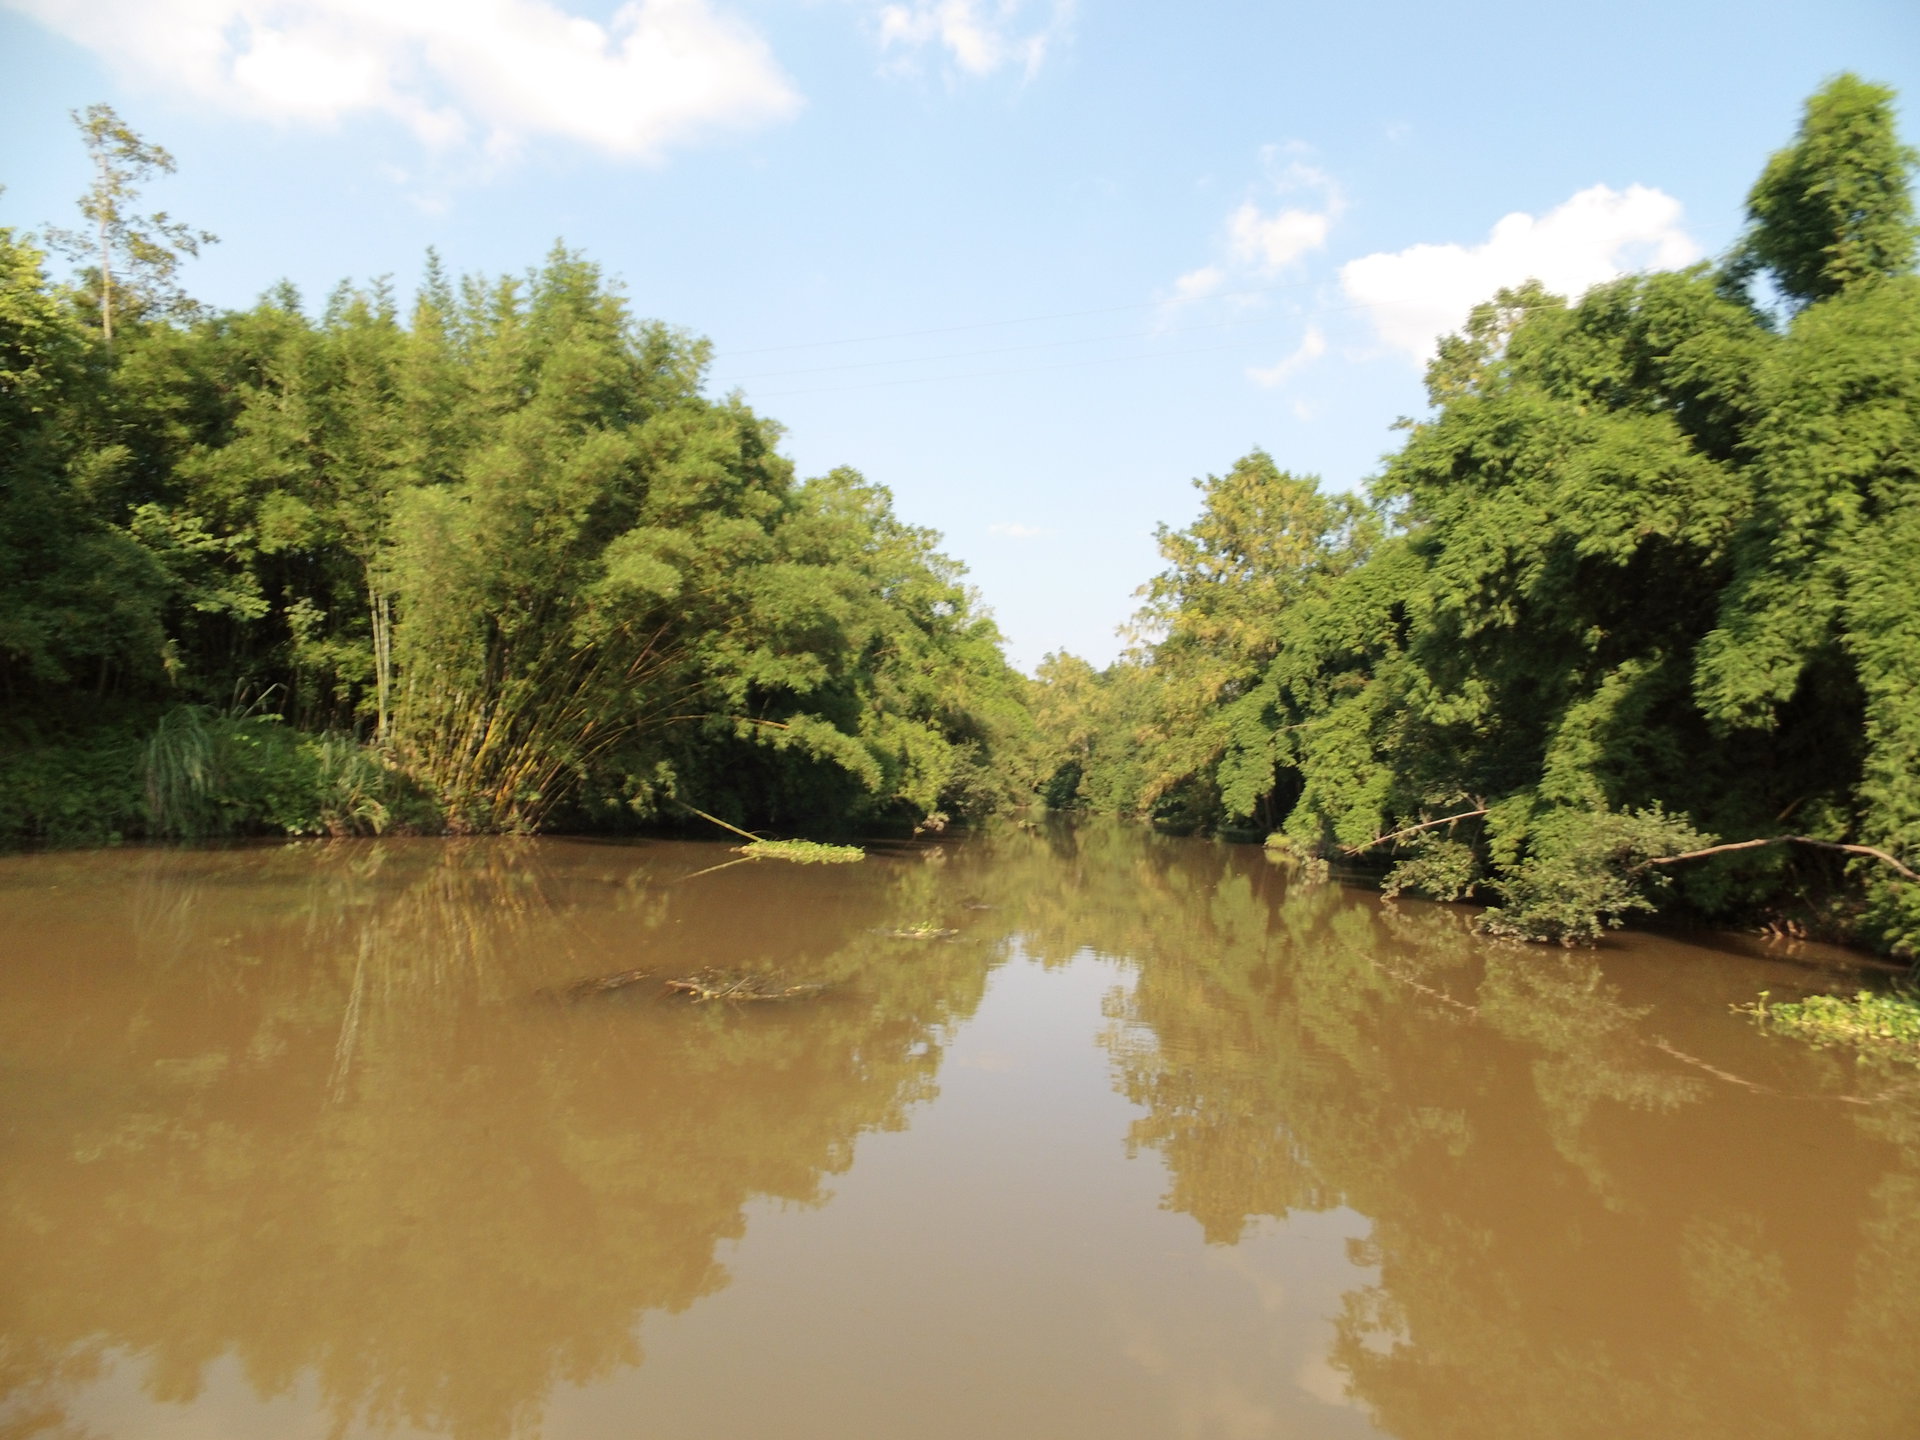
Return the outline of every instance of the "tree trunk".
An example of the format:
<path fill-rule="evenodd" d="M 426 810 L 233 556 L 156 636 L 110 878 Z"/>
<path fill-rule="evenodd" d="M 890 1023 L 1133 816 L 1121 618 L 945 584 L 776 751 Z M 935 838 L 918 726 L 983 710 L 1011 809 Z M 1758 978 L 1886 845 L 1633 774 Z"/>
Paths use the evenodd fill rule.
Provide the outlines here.
<path fill-rule="evenodd" d="M 104 341 L 110 346 L 112 339 L 111 298 L 111 254 L 107 219 L 103 212 L 99 221 L 100 255 L 101 315 Z M 108 193 L 109 178 L 105 156 L 100 156 L 97 161 L 102 173 L 102 194 Z"/>
<path fill-rule="evenodd" d="M 389 724 L 392 674 L 391 659 L 391 600 L 386 593 L 369 589 L 369 594 L 376 681 L 377 710 L 375 744 L 385 744 Z"/>

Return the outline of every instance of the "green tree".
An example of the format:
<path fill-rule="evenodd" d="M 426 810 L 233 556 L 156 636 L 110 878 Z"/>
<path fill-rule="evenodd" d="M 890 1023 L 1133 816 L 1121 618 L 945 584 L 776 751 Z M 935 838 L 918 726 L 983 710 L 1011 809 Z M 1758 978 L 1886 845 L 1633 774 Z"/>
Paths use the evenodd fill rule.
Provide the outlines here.
<path fill-rule="evenodd" d="M 164 644 L 160 613 L 167 593 L 164 572 L 100 502 L 125 451 L 90 446 L 88 412 L 99 406 L 99 377 L 90 363 L 88 341 L 44 273 L 42 254 L 10 230 L 0 229 L 0 684 L 15 707 L 46 701 L 65 688 L 87 687 L 98 698 L 115 669 L 149 675 L 159 670 Z"/>
<path fill-rule="evenodd" d="M 1900 142 L 1894 127 L 1893 92 L 1846 72 L 1828 82 L 1808 100 L 1795 143 L 1775 153 L 1748 196 L 1749 231 L 1734 251 L 1728 277 L 1739 284 L 1758 271 L 1767 271 L 1779 292 L 1800 305 L 1826 299 L 1870 277 L 1905 274 L 1915 260 L 1914 212 L 1908 177 L 1920 154 Z"/>
<path fill-rule="evenodd" d="M 1784 908 L 1903 954 L 1920 953 L 1920 887 L 1908 879 L 1920 842 L 1920 645 L 1909 594 L 1920 563 L 1914 457 L 1920 450 L 1920 303 L 1907 151 L 1893 132 L 1890 92 L 1843 75 L 1812 97 L 1798 142 L 1775 157 L 1751 198 L 1752 229 L 1725 268 L 1621 278 L 1569 303 L 1532 284 L 1499 292 L 1438 348 L 1427 377 L 1431 407 L 1373 485 L 1371 507 L 1334 511 L 1260 455 L 1207 486 L 1208 510 L 1193 531 L 1161 535 L 1172 568 L 1149 586 L 1148 726 L 1075 743 L 1079 752 L 1132 747 L 1163 818 L 1230 828 L 1252 817 L 1310 856 L 1394 862 L 1386 887 L 1502 901 L 1490 923 L 1538 938 L 1576 940 L 1673 896 L 1719 917 Z M 1798 308 L 1779 325 L 1743 293 L 1762 269 Z"/>
<path fill-rule="evenodd" d="M 1201 822 L 1218 803 L 1212 792 L 1213 769 L 1230 743 L 1233 704 L 1252 688 L 1277 651 L 1285 615 L 1312 587 L 1362 556 L 1370 538 L 1358 533 L 1365 511 L 1352 496 L 1321 494 L 1317 477 L 1283 473 L 1267 454 L 1256 450 L 1239 460 L 1227 474 L 1193 482 L 1204 498 L 1200 519 L 1184 531 L 1161 526 L 1156 538 L 1169 567 L 1147 585 L 1135 626 L 1151 643 L 1149 662 L 1158 683 L 1159 712 L 1148 728 L 1146 802 L 1168 798 Z"/>
<path fill-rule="evenodd" d="M 149 832 L 360 829 L 444 819 L 461 830 L 640 824 L 676 798 L 750 822 L 813 830 L 861 823 L 936 825 L 989 811 L 1031 791 L 1033 742 L 1025 683 L 1004 660 L 999 633 L 932 532 L 902 523 L 887 492 L 847 470 L 798 484 L 770 419 L 702 394 L 708 346 L 680 330 L 636 318 L 598 268 L 562 247 L 526 276 L 451 282 L 434 259 L 409 311 L 386 282 L 338 288 L 315 315 L 283 284 L 247 311 L 188 315 L 172 267 L 201 240 L 165 218 L 133 215 L 136 186 L 173 162 L 98 106 L 81 117 L 101 173 L 85 207 L 102 244 L 95 334 L 31 248 L 0 234 L 0 417 L 8 444 L 0 459 L 0 676 L 19 741 L 0 761 L 0 832 L 71 836 L 77 775 L 98 775 L 102 835 L 126 833 L 127 795 L 143 792 Z"/>

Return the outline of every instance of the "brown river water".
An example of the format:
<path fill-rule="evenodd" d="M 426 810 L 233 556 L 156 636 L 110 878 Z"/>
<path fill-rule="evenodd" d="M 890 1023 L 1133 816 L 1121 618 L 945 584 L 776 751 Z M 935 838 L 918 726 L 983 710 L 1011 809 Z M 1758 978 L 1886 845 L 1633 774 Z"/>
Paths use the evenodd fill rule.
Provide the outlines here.
<path fill-rule="evenodd" d="M 1597 951 L 1566 953 L 1481 940 L 1466 913 L 1294 876 L 1258 851 L 1105 826 L 1009 827 L 835 867 L 741 861 L 719 843 L 405 840 L 0 857 L 0 1436 L 85 1440 L 397 1436 L 819 1440 L 1255 1440 L 1282 1437 L 1911 1440 L 1920 1434 L 1920 1081 L 1757 1032 L 1731 1002 L 1845 986 L 1844 955 L 1733 938 L 1621 935 Z M 693 1003 L 659 983 L 710 965 L 826 984 L 820 997 L 781 1004 Z M 551 990 L 629 968 L 656 978 L 584 997 Z"/>

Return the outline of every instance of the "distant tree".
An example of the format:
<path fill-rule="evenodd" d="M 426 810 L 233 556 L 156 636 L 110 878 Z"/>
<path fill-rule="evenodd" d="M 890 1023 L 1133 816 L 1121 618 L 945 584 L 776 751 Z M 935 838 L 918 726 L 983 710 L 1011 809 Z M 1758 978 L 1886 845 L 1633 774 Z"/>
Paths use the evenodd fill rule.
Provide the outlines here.
<path fill-rule="evenodd" d="M 182 256 L 197 256 L 202 245 L 216 243 L 217 237 L 174 220 L 163 210 L 144 217 L 133 212 L 142 186 L 158 174 L 174 174 L 176 161 L 164 148 L 147 142 L 123 122 L 111 106 L 101 103 L 71 113 L 95 170 L 95 180 L 78 204 L 87 225 L 83 230 L 48 229 L 49 241 L 78 260 L 91 258 L 96 264 L 102 335 L 111 344 L 116 303 L 115 282 L 144 308 L 174 314 L 191 311 L 192 305 L 174 278 Z"/>

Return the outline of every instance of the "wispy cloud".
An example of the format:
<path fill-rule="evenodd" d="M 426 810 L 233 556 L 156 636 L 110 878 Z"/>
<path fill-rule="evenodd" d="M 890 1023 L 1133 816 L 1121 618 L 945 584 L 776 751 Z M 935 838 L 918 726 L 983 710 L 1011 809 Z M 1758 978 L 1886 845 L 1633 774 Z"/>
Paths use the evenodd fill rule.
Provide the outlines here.
<path fill-rule="evenodd" d="M 1018 540 L 1025 540 L 1039 538 L 1049 533 L 1046 529 L 1010 522 L 996 522 L 988 526 L 989 532 Z"/>
<path fill-rule="evenodd" d="M 882 5 L 877 16 L 880 45 L 896 68 L 912 68 L 922 54 L 941 52 L 960 73 L 981 78 L 1011 65 L 1030 78 L 1039 71 L 1051 49 L 1066 32 L 1073 14 L 1072 0 L 1030 6 L 1022 0 L 909 0 Z"/>
<path fill-rule="evenodd" d="M 1475 304 L 1491 298 L 1497 289 L 1537 278 L 1551 292 L 1576 298 L 1592 286 L 1633 270 L 1675 268 L 1699 259 L 1701 248 L 1683 228 L 1681 203 L 1657 189 L 1633 184 L 1622 192 L 1596 184 L 1538 218 L 1518 211 L 1501 219 L 1480 245 L 1420 244 L 1393 253 L 1376 253 L 1349 262 L 1340 269 L 1341 287 L 1349 299 L 1367 310 L 1380 340 L 1419 363 L 1430 357 L 1438 338 L 1460 327 Z"/>
<path fill-rule="evenodd" d="M 1319 326 L 1309 323 L 1300 343 L 1294 351 L 1270 367 L 1250 367 L 1246 373 L 1256 384 L 1266 388 L 1278 388 L 1295 374 L 1326 353 L 1327 342 Z"/>
<path fill-rule="evenodd" d="M 1171 299 L 1174 304 L 1205 298 L 1215 293 L 1225 284 L 1227 277 L 1226 269 L 1216 265 L 1208 265 L 1179 276 L 1174 282 Z"/>
<path fill-rule="evenodd" d="M 718 131 L 747 129 L 786 120 L 799 110 L 801 99 L 756 30 L 701 0 L 630 0 L 604 25 L 541 0 L 22 0 L 0 1 L 151 83 L 179 90 L 238 112 L 283 121 L 329 124 L 364 113 L 396 118 L 432 147 L 479 143 L 497 156 L 539 136 L 573 141 L 619 157 L 649 160 Z"/>
<path fill-rule="evenodd" d="M 1345 203 L 1339 188 L 1327 174 L 1303 160 L 1304 146 L 1268 146 L 1260 153 L 1266 176 L 1258 186 L 1227 213 L 1221 231 L 1217 259 L 1176 277 L 1166 301 L 1175 307 L 1255 282 L 1269 281 L 1297 265 L 1310 254 L 1324 248 Z"/>

